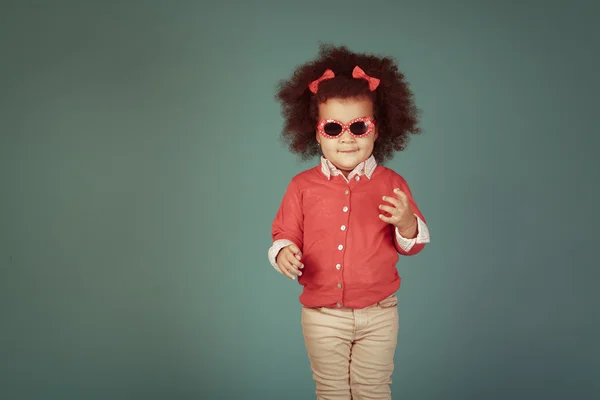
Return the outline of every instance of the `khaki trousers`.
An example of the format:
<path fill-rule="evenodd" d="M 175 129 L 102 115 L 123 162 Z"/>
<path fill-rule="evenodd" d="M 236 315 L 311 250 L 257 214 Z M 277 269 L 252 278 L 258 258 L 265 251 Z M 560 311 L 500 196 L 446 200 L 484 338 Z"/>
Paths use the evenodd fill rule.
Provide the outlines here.
<path fill-rule="evenodd" d="M 377 304 L 363 309 L 302 308 L 301 320 L 304 339 L 316 387 L 317 400 L 368 400 L 391 399 L 391 376 L 394 369 L 394 357 L 399 327 L 399 320 L 396 295 L 392 295 Z"/>

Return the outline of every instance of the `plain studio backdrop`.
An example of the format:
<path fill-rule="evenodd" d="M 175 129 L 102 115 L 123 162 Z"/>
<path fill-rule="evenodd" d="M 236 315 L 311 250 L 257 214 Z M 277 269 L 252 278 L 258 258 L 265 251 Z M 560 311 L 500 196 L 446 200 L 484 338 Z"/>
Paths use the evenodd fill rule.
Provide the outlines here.
<path fill-rule="evenodd" d="M 317 55 L 319 41 L 395 57 L 410 83 L 422 116 L 422 133 L 388 164 L 407 179 L 431 229 L 432 243 L 419 256 L 401 259 L 398 266 L 403 282 L 399 295 L 400 329 L 392 387 L 395 400 L 599 399 L 600 395 L 598 267 L 598 123 L 600 7 L 592 1 L 358 1 L 234 2 L 172 1 L 40 1 L 3 2 L 0 12 L 0 399 L 70 399 L 314 399 L 314 386 L 300 328 L 299 285 L 276 272 L 266 260 L 272 220 L 290 178 L 318 161 L 300 162 L 279 139 L 283 119 L 274 97 L 277 81 L 288 77 L 294 67 Z"/>

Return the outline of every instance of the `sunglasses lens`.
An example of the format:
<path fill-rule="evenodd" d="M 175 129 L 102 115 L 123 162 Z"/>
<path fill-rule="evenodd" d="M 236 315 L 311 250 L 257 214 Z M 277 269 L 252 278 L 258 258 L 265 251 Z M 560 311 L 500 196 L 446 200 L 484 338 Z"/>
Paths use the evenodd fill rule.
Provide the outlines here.
<path fill-rule="evenodd" d="M 327 135 L 332 136 L 337 136 L 342 132 L 342 128 L 339 124 L 330 122 L 324 125 L 324 130 Z"/>
<path fill-rule="evenodd" d="M 352 124 L 351 123 L 350 128 L 351 132 L 356 135 L 361 135 L 366 133 L 368 129 L 368 126 L 366 122 L 356 122 Z"/>

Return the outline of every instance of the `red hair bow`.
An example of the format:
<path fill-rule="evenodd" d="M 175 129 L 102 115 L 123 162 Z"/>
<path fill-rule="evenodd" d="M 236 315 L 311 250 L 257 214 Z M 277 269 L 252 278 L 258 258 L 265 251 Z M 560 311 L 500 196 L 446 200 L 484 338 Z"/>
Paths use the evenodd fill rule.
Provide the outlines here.
<path fill-rule="evenodd" d="M 330 69 L 327 69 L 320 78 L 317 79 L 313 81 L 309 84 L 309 88 L 311 92 L 316 94 L 318 90 L 318 86 L 321 81 L 328 79 L 334 78 L 335 76 L 334 72 Z"/>
<path fill-rule="evenodd" d="M 369 84 L 370 91 L 374 91 L 378 86 L 380 82 L 380 80 L 376 78 L 372 77 L 371 77 L 364 72 L 359 66 L 355 66 L 355 67 L 352 74 L 353 78 L 360 79 L 366 79 Z"/>

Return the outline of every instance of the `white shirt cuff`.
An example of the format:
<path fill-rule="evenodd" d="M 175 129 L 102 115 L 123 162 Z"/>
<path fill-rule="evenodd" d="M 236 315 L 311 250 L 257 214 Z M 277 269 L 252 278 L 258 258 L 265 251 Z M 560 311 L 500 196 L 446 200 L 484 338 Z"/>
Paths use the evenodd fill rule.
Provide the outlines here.
<path fill-rule="evenodd" d="M 396 238 L 400 247 L 406 252 L 410 251 L 415 244 L 430 243 L 430 235 L 427 227 L 425 223 L 415 214 L 417 221 L 417 237 L 410 239 L 404 238 L 399 231 L 397 227 L 395 230 L 396 234 Z"/>
<path fill-rule="evenodd" d="M 279 267 L 277 266 L 276 262 L 276 258 L 280 250 L 288 245 L 295 244 L 291 241 L 286 239 L 282 239 L 280 240 L 276 240 L 268 250 L 268 257 L 269 261 L 276 271 L 283 274 Z"/>

